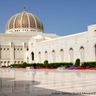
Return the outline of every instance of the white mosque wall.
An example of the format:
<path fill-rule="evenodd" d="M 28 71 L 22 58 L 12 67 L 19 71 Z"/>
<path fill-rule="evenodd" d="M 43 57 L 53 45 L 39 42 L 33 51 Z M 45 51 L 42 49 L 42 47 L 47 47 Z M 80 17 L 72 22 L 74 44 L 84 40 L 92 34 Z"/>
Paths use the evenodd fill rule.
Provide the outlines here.
<path fill-rule="evenodd" d="M 34 52 L 35 60 L 33 60 L 33 62 L 44 62 L 44 60 L 48 60 L 50 62 L 72 62 L 74 63 L 78 57 L 81 61 L 81 62 L 94 61 L 96 60 L 96 56 L 95 52 L 96 50 L 95 46 L 96 42 L 96 34 L 95 32 L 96 26 L 94 27 L 89 27 L 88 31 L 80 33 L 67 36 L 64 36 L 49 40 L 47 40 L 40 42 L 35 43 L 32 47 L 29 53 L 32 52 Z M 32 61 L 31 59 L 30 62 L 32 62 Z"/>
<path fill-rule="evenodd" d="M 9 34 L 5 33 L 0 34 L 0 65 L 9 65 L 9 64 L 25 62 L 30 63 L 34 62 L 38 63 L 43 62 L 46 60 L 47 60 L 50 62 L 72 62 L 74 63 L 78 57 L 81 61 L 81 62 L 90 61 L 95 61 L 96 59 L 96 25 L 90 25 L 92 26 L 88 26 L 88 31 L 75 34 L 66 36 L 58 36 L 54 34 L 42 33 L 39 32 L 35 34 L 35 33 L 30 32 Z M 34 53 L 34 57 L 32 61 L 32 52 Z"/>

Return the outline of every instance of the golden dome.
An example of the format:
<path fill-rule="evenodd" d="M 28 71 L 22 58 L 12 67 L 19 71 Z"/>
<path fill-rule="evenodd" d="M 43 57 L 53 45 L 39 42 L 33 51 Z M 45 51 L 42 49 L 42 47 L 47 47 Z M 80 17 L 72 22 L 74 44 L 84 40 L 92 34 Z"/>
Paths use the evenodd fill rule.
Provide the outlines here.
<path fill-rule="evenodd" d="M 10 18 L 7 24 L 7 28 L 6 26 L 7 31 L 11 32 L 24 31 L 25 30 L 26 31 L 30 31 L 43 32 L 44 31 L 43 28 L 43 24 L 42 23 L 38 17 L 33 15 L 33 14 L 26 11 L 22 11 L 21 13 L 18 13 Z"/>

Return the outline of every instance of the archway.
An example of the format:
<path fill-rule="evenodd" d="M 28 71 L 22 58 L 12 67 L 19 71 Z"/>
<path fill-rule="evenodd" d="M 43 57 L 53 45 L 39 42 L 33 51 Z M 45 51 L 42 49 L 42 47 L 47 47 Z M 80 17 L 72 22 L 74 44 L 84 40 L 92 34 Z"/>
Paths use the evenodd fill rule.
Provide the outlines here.
<path fill-rule="evenodd" d="M 34 61 L 34 52 L 31 52 L 32 61 Z"/>
<path fill-rule="evenodd" d="M 48 53 L 49 52 L 45 51 L 45 60 L 48 60 Z"/>
<path fill-rule="evenodd" d="M 52 61 L 55 62 L 56 62 L 55 50 L 52 50 Z"/>
<path fill-rule="evenodd" d="M 80 49 L 80 51 L 81 63 L 83 63 L 85 59 L 85 50 L 83 46 L 81 46 Z"/>
<path fill-rule="evenodd" d="M 38 52 L 38 57 L 40 64 L 41 62 L 41 52 Z"/>
<path fill-rule="evenodd" d="M 60 57 L 62 63 L 64 60 L 64 50 L 62 49 L 60 49 Z"/>
<path fill-rule="evenodd" d="M 74 60 L 74 53 L 73 48 L 70 48 L 69 51 L 70 58 L 70 62 L 72 62 L 73 64 Z"/>

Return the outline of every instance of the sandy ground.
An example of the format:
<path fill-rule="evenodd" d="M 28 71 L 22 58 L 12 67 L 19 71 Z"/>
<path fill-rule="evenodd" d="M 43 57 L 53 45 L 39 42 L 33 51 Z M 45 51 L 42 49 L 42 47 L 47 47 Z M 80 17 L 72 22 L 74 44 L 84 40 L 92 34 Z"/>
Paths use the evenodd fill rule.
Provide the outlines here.
<path fill-rule="evenodd" d="M 1 68 L 0 71 L 0 96 L 96 96 L 96 71 L 85 71 L 67 70 L 48 70 L 26 69 L 5 69 Z"/>

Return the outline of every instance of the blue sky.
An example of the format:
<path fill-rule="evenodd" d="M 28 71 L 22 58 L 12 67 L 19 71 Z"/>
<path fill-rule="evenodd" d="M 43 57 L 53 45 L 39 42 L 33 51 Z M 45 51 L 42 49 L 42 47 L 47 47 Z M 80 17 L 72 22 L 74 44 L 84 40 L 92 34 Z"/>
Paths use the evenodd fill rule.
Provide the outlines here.
<path fill-rule="evenodd" d="M 59 35 L 63 35 L 72 34 L 85 31 L 86 30 L 88 25 L 95 24 L 96 22 L 96 0 L 0 0 L 0 32 L 5 32 L 5 26 L 7 22 L 10 17 L 11 16 L 16 14 L 17 13 L 22 11 L 25 5 L 27 11 L 31 12 L 36 15 L 40 18 L 44 25 L 45 32 L 54 33 L 58 34 Z"/>

